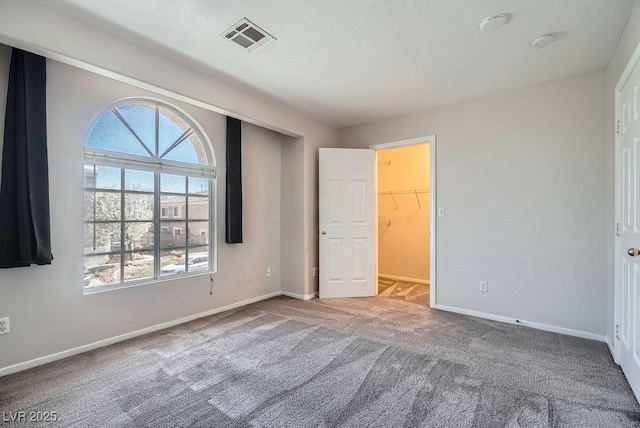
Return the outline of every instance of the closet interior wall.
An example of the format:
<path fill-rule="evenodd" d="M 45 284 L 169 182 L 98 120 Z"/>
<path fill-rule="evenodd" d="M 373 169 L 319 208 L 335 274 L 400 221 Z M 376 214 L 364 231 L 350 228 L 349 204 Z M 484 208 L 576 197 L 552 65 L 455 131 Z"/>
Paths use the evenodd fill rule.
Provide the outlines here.
<path fill-rule="evenodd" d="M 430 153 L 428 143 L 410 146 L 378 151 L 378 264 L 379 276 L 396 277 L 425 283 L 429 281 L 430 247 L 429 233 L 430 217 Z"/>

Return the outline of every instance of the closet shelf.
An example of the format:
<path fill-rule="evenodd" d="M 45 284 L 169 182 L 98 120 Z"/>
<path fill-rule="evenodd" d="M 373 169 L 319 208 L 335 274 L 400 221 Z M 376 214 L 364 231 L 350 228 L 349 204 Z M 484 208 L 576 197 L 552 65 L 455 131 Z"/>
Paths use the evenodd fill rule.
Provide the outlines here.
<path fill-rule="evenodd" d="M 430 193 L 430 189 L 414 189 L 412 190 L 396 190 L 380 192 L 379 191 L 378 195 L 392 195 L 401 194 Z"/>
<path fill-rule="evenodd" d="M 397 210 L 399 207 L 393 195 L 408 194 L 415 194 L 416 200 L 419 206 L 419 209 L 421 209 L 421 203 L 417 194 L 430 193 L 430 189 L 414 189 L 412 190 L 397 190 L 381 192 L 378 192 L 378 195 L 388 195 L 392 198 Z"/>

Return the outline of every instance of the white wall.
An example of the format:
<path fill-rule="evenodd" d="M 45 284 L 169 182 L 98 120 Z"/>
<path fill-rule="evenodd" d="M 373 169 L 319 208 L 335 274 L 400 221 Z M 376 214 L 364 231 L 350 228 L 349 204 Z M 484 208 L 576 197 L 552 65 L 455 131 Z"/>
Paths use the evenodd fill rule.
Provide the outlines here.
<path fill-rule="evenodd" d="M 614 302 L 615 280 L 614 262 L 615 226 L 616 221 L 614 208 L 615 200 L 615 88 L 622 74 L 634 51 L 640 42 L 640 0 L 635 0 L 624 31 L 619 41 L 606 72 L 607 98 L 607 158 L 607 187 L 608 191 L 607 198 L 607 246 L 608 260 L 607 283 L 607 337 L 612 344 L 614 340 Z"/>
<path fill-rule="evenodd" d="M 35 0 L 2 0 L 0 4 L 0 42 L 45 55 L 51 58 L 114 76 L 139 86 L 158 88 L 174 98 L 187 97 L 209 108 L 301 139 L 303 150 L 296 150 L 287 158 L 297 165 L 286 165 L 295 169 L 296 176 L 283 184 L 283 189 L 290 198 L 289 213 L 298 227 L 285 231 L 282 236 L 283 244 L 292 257 L 291 264 L 303 268 L 294 271 L 287 280 L 289 286 L 296 294 L 305 295 L 317 289 L 317 278 L 311 278 L 311 268 L 317 264 L 317 147 L 334 147 L 338 141 L 337 131 L 282 102 L 212 71 L 206 74 L 174 61 L 55 11 Z"/>
<path fill-rule="evenodd" d="M 302 251 L 295 246 L 284 244 L 288 242 L 296 242 L 296 237 L 305 236 L 305 227 L 301 217 L 296 215 L 297 195 L 304 194 L 304 181 L 298 178 L 304 175 L 304 164 L 296 159 L 304 159 L 304 143 L 301 138 L 284 137 L 282 145 L 282 159 L 281 214 L 280 225 L 282 232 L 282 291 L 303 297 L 307 293 L 305 285 L 300 283 L 300 279 L 305 277 L 305 258 Z"/>
<path fill-rule="evenodd" d="M 282 135 L 247 123 L 243 126 L 244 244 L 228 245 L 224 243 L 225 151 L 226 120 L 223 115 L 172 100 L 167 101 L 185 110 L 203 127 L 213 144 L 218 166 L 217 231 L 218 265 L 213 296 L 209 296 L 209 274 L 85 296 L 82 289 L 83 253 L 82 241 L 83 203 L 83 142 L 90 120 L 107 105 L 118 99 L 133 96 L 148 96 L 165 99 L 155 94 L 82 70 L 49 60 L 47 70 L 48 76 L 47 97 L 50 179 L 51 225 L 54 262 L 49 266 L 0 270 L 0 316 L 11 316 L 11 334 L 0 336 L 0 368 L 76 347 L 249 299 L 281 291 L 281 243 L 280 236 Z M 8 60 L 7 49 L 0 46 L 0 70 L 4 69 Z M 265 274 L 266 267 L 272 267 L 273 277 L 267 278 Z M 6 75 L 0 77 L 0 87 L 6 87 Z"/>
<path fill-rule="evenodd" d="M 437 219 L 437 304 L 450 306 L 602 335 L 606 330 L 606 214 L 605 135 L 606 127 L 605 72 L 597 71 L 465 102 L 339 130 L 341 141 L 352 147 L 361 147 L 433 134 L 437 134 L 437 206 L 446 208 L 446 217 Z M 488 280 L 489 293 L 480 293 L 477 287 L 480 280 Z"/>

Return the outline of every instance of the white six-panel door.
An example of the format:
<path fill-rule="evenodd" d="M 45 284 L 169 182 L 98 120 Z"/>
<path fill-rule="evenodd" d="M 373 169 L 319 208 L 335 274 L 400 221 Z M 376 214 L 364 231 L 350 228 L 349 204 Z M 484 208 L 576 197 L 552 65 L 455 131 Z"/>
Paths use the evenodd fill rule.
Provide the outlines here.
<path fill-rule="evenodd" d="M 640 397 L 640 225 L 640 66 L 636 66 L 629 79 L 620 93 L 618 107 L 619 126 L 618 151 L 619 167 L 621 171 L 621 212 L 619 228 L 618 254 L 616 262 L 620 266 L 617 291 L 618 312 L 616 334 L 618 360 L 637 397 Z"/>
<path fill-rule="evenodd" d="M 319 153 L 319 225 L 320 229 L 319 242 L 319 290 L 321 298 L 342 297 L 362 297 L 375 295 L 377 283 L 375 276 L 375 190 L 374 181 L 375 151 L 365 149 L 338 149 L 320 148 Z"/>

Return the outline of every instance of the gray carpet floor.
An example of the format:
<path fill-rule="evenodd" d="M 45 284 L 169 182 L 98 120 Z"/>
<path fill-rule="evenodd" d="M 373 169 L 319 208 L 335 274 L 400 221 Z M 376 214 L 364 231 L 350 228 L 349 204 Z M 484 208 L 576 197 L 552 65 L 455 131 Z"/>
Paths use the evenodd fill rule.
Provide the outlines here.
<path fill-rule="evenodd" d="M 360 427 L 640 427 L 640 408 L 621 372 L 602 343 L 433 310 L 405 299 L 391 298 L 335 299 L 303 301 L 279 297 L 161 331 L 0 379 L 0 426 L 26 426 L 2 421 L 3 411 L 57 411 L 58 421 L 48 426 L 93 427 L 174 427 L 191 426 L 214 427 L 322 427 L 333 426 Z"/>

